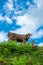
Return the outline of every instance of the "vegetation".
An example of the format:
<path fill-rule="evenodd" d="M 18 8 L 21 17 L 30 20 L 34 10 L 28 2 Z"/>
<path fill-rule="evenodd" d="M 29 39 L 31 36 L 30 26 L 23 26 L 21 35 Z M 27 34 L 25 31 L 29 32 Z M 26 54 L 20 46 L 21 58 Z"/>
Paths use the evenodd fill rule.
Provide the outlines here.
<path fill-rule="evenodd" d="M 16 41 L 6 41 L 8 42 L 4 42 L 0 43 L 0 65 L 43 65 L 43 47 L 33 46 L 29 43 L 24 43 L 18 44 L 18 42 Z"/>

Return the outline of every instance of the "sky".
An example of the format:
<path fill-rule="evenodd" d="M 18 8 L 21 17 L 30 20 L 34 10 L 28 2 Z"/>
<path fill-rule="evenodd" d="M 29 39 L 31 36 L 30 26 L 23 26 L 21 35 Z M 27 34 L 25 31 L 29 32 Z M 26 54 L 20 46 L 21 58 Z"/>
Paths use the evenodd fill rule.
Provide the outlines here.
<path fill-rule="evenodd" d="M 0 42 L 7 41 L 8 39 L 8 34 L 7 36 L 8 32 L 18 33 L 19 34 L 24 34 L 31 33 L 32 35 L 28 41 L 29 42 L 31 42 L 33 39 L 38 46 L 43 46 L 43 0 L 2 0 L 4 1 L 0 0 Z"/>

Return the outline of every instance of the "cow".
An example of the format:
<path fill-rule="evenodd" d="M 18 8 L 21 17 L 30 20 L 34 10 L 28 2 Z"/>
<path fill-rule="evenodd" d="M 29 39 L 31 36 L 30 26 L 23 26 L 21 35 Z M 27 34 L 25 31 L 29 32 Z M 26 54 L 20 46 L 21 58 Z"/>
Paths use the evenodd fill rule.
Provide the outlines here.
<path fill-rule="evenodd" d="M 8 40 L 17 40 L 19 42 L 24 42 L 24 43 L 29 39 L 32 34 L 29 33 L 24 35 L 23 34 L 19 34 L 10 32 L 8 34 Z"/>

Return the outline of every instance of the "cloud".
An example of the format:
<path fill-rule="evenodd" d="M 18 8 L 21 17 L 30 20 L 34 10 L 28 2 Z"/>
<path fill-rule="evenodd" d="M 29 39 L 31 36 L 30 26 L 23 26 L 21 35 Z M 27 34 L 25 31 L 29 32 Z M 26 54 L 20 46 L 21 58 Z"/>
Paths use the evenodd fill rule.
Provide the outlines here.
<path fill-rule="evenodd" d="M 31 4 L 26 13 L 27 14 L 25 14 L 22 16 L 20 16 L 16 17 L 17 21 L 16 24 L 21 25 L 21 28 L 18 29 L 13 32 L 22 33 L 24 34 L 29 32 L 33 34 L 34 33 L 35 33 L 38 28 L 43 25 L 43 7 L 41 6 L 42 2 L 42 1 L 43 0 L 38 0 L 38 3 L 37 0 L 35 1 L 36 4 L 34 6 L 32 5 Z M 40 7 L 37 6 L 40 5 Z M 41 3 L 39 2 L 41 1 Z M 39 5 L 39 3 L 40 3 L 40 4 Z"/>
<path fill-rule="evenodd" d="M 36 32 L 31 36 L 33 37 L 30 37 L 35 39 L 43 37 L 43 30 L 40 30 Z"/>
<path fill-rule="evenodd" d="M 43 0 L 34 0 L 35 2 L 36 3 L 37 3 L 39 9 L 43 7 Z"/>
<path fill-rule="evenodd" d="M 3 20 L 4 20 L 4 18 L 0 13 L 0 21 Z"/>
<path fill-rule="evenodd" d="M 7 35 L 7 33 L 6 33 L 2 31 L 1 33 L 0 31 L 0 42 L 7 41 L 8 40 Z"/>
<path fill-rule="evenodd" d="M 37 25 L 38 20 L 35 18 L 34 18 L 27 14 L 26 14 L 22 16 L 19 16 L 15 19 L 17 19 L 17 23 L 15 23 L 22 26 L 20 29 L 14 30 L 19 33 L 24 33 L 24 34 L 29 32 L 32 33 L 33 33 L 38 26 L 38 23 Z M 37 21 L 37 22 L 36 22 L 36 21 Z"/>
<path fill-rule="evenodd" d="M 5 2 L 4 6 L 3 4 L 3 9 L 1 10 L 5 11 L 5 16 L 2 15 L 3 13 L 4 12 L 0 13 L 0 21 L 4 21 L 2 22 L 6 21 L 8 24 L 12 24 L 12 19 L 10 17 L 11 11 L 13 11 L 14 10 L 13 5 L 13 1 L 12 0 L 8 0 L 8 2 Z"/>
<path fill-rule="evenodd" d="M 6 16 L 2 16 L 0 13 L 0 20 L 1 22 L 4 21 L 2 22 L 6 21 L 8 24 L 12 24 L 12 22 L 11 18 L 10 18 Z"/>
<path fill-rule="evenodd" d="M 12 24 L 12 22 L 11 18 L 10 18 L 6 16 L 5 15 L 5 20 L 6 20 L 8 24 Z"/>
<path fill-rule="evenodd" d="M 39 43 L 38 46 L 43 46 L 43 42 L 41 43 Z"/>
<path fill-rule="evenodd" d="M 3 7 L 3 11 L 5 11 L 5 18 L 7 15 L 7 19 L 11 19 L 10 20 L 12 19 L 10 18 L 12 13 L 13 16 L 12 11 L 14 11 L 13 5 L 13 1 L 12 0 L 8 0 L 8 1 L 4 3 Z M 3 15 L 3 12 L 2 13 Z"/>
<path fill-rule="evenodd" d="M 12 0 L 8 0 L 8 2 L 6 2 L 3 6 L 3 8 L 6 12 L 6 14 L 11 13 L 12 10 L 14 10 L 13 5 L 13 1 Z"/>

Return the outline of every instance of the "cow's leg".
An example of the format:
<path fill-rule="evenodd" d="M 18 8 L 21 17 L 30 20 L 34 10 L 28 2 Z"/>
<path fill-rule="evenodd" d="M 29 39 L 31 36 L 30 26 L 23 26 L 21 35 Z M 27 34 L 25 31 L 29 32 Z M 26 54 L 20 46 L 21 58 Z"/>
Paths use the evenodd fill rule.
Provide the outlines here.
<path fill-rule="evenodd" d="M 8 41 L 11 41 L 13 39 L 9 38 Z"/>
<path fill-rule="evenodd" d="M 23 39 L 23 43 L 26 43 L 26 41 L 27 40 Z"/>
<path fill-rule="evenodd" d="M 10 35 L 8 41 L 14 40 L 13 39 L 13 37 L 11 36 Z"/>
<path fill-rule="evenodd" d="M 24 40 L 24 43 L 26 43 L 26 40 Z"/>

